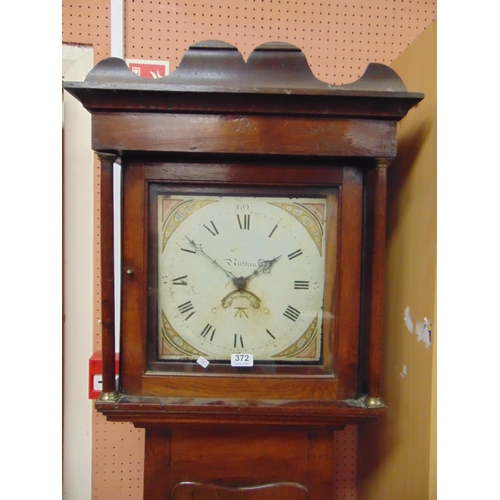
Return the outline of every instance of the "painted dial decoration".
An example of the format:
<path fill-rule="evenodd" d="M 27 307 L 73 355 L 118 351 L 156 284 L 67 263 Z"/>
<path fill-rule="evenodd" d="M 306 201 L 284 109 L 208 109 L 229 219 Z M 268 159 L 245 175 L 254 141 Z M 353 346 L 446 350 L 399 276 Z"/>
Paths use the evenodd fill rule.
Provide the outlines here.
<path fill-rule="evenodd" d="M 161 194 L 158 199 L 158 356 L 160 360 L 194 360 L 201 356 L 209 360 L 228 361 L 233 353 L 253 354 L 255 361 L 317 362 L 321 360 L 321 346 L 325 269 L 325 232 L 326 198 L 291 198 L 167 195 Z"/>

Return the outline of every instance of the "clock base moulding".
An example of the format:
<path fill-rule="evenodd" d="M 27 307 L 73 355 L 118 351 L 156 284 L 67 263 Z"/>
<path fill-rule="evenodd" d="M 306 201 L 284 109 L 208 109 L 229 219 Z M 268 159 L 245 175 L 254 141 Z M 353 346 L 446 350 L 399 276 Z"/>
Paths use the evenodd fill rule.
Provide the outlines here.
<path fill-rule="evenodd" d="M 349 424 L 357 424 L 371 420 L 383 415 L 385 410 L 383 404 L 373 407 L 368 407 L 363 397 L 357 400 L 323 402 L 274 400 L 229 400 L 194 398 L 173 398 L 142 396 L 130 396 L 120 395 L 116 401 L 108 402 L 100 398 L 96 401 L 96 408 L 113 421 L 131 421 L 138 425 L 143 426 L 158 424 L 167 425 L 195 423 L 211 425 L 215 424 L 232 425 L 250 424 L 268 426 L 282 425 L 301 426 L 330 426 L 340 429 Z"/>

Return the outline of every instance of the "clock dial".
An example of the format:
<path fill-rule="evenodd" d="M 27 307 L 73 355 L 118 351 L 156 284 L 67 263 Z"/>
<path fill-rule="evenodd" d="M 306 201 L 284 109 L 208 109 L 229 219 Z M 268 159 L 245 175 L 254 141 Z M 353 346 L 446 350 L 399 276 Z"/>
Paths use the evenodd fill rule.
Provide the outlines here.
<path fill-rule="evenodd" d="M 325 232 L 326 198 L 297 198 L 158 195 L 158 357 L 162 360 L 197 359 L 200 355 L 209 360 L 229 361 L 232 353 L 252 353 L 255 361 L 320 362 L 321 356 L 325 267 Z"/>

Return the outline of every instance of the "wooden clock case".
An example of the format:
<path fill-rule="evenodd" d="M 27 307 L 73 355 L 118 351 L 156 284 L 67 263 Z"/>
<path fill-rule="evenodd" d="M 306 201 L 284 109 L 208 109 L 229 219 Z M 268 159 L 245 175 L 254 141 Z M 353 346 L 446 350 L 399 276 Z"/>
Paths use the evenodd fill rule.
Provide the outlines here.
<path fill-rule="evenodd" d="M 246 487 L 272 483 L 299 483 L 312 499 L 331 498 L 334 478 L 333 433 L 347 424 L 377 418 L 385 413 L 380 391 L 383 314 L 387 168 L 396 154 L 396 124 L 424 95 L 409 92 L 395 72 L 382 64 L 370 64 L 362 78 L 351 84 L 334 86 L 315 79 L 301 50 L 286 43 L 268 43 L 256 48 L 245 62 L 235 47 L 224 42 L 208 41 L 190 46 L 177 70 L 163 79 L 145 80 L 132 73 L 121 59 L 111 58 L 98 63 L 83 82 L 65 82 L 65 89 L 77 98 L 92 115 L 92 146 L 101 161 L 101 228 L 103 391 L 95 406 L 111 421 L 127 421 L 146 429 L 145 470 L 145 499 L 168 498 L 174 486 L 185 481 L 217 484 L 227 487 Z M 331 313 L 334 319 L 322 367 L 302 367 L 270 373 L 219 370 L 212 374 L 193 363 L 165 370 L 152 358 L 150 331 L 151 275 L 150 202 L 148 195 L 150 185 L 182 186 L 203 192 L 206 188 L 238 193 L 266 190 L 273 193 L 333 189 L 338 193 L 336 228 L 336 259 L 333 268 Z M 114 378 L 113 163 L 119 159 L 123 169 L 122 218 L 122 280 L 120 374 L 118 390 Z"/>

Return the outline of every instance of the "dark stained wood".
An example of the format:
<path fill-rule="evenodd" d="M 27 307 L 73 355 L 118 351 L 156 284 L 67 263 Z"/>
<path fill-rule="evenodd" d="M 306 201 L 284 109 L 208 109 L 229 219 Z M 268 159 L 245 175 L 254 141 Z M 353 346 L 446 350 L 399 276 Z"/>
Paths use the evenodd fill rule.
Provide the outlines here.
<path fill-rule="evenodd" d="M 359 369 L 360 375 L 360 392 L 368 394 L 374 398 L 381 398 L 380 385 L 382 370 L 382 358 L 383 322 L 385 283 L 386 212 L 387 208 L 387 169 L 390 161 L 386 159 L 378 159 L 377 167 L 366 172 L 365 179 L 364 209 L 363 246 L 362 299 L 360 341 Z"/>
<path fill-rule="evenodd" d="M 369 64 L 365 73 L 357 82 L 338 86 L 319 81 L 312 73 L 302 52 L 296 47 L 283 43 L 265 44 L 255 49 L 250 55 L 246 64 L 236 47 L 219 42 L 202 42 L 192 45 L 184 56 L 178 68 L 171 74 L 161 79 L 143 79 L 131 72 L 122 59 L 110 58 L 100 62 L 88 75 L 85 82 L 65 82 L 65 89 L 74 95 L 93 113 L 104 110 L 111 111 L 149 111 L 153 109 L 167 113 L 195 113 L 200 110 L 211 113 L 238 114 L 251 112 L 261 114 L 316 115 L 391 119 L 397 121 L 407 114 L 409 109 L 422 99 L 422 94 L 407 92 L 403 83 L 396 73 L 387 66 L 375 63 Z M 147 102 L 140 98 L 145 91 L 149 94 Z"/>
<path fill-rule="evenodd" d="M 339 226 L 340 249 L 338 263 L 338 279 L 336 292 L 337 302 L 335 310 L 335 315 L 338 323 L 336 340 L 336 357 L 339 361 L 337 377 L 339 382 L 338 399 L 347 399 L 357 397 L 358 371 L 358 335 L 351 335 L 350 332 L 359 332 L 360 283 L 361 275 L 361 235 L 362 213 L 362 173 L 360 169 L 344 168 L 344 175 L 345 179 L 342 187 L 341 194 Z"/>
<path fill-rule="evenodd" d="M 116 155 L 100 154 L 99 157 L 101 168 L 100 176 L 101 180 L 101 192 L 99 208 L 100 208 L 101 226 L 100 256 L 101 288 L 102 358 L 103 393 L 107 395 L 116 391 L 115 372 L 115 312 L 114 289 L 114 232 L 113 223 L 114 219 L 113 194 L 113 164 L 116 159 Z"/>
<path fill-rule="evenodd" d="M 266 186 L 281 186 L 285 184 L 289 186 L 299 186 L 303 188 L 307 186 L 340 185 L 344 177 L 343 168 L 330 160 L 325 163 L 315 163 L 310 159 L 298 161 L 291 160 L 270 161 L 266 159 L 260 162 L 250 161 L 239 161 L 238 163 L 208 161 L 204 163 L 179 161 L 158 163 L 148 162 L 144 172 L 144 179 L 148 182 L 167 182 L 172 185 L 189 183 L 195 185 L 199 184 L 226 185 L 252 186 L 265 180 Z M 308 175 L 303 175 L 306 170 Z"/>
<path fill-rule="evenodd" d="M 114 155 L 120 155 L 124 172 L 120 384 L 116 400 L 98 399 L 95 407 L 111 421 L 128 422 L 146 429 L 144 498 L 181 500 L 205 498 L 253 500 L 297 499 L 332 500 L 335 473 L 334 430 L 383 416 L 384 407 L 368 407 L 366 401 L 380 398 L 382 352 L 386 201 L 386 166 L 396 154 L 396 124 L 424 95 L 408 92 L 396 73 L 382 64 L 370 64 L 360 80 L 340 87 L 317 80 L 299 48 L 281 42 L 257 46 L 246 62 L 234 46 L 220 41 L 195 43 L 186 53 L 177 70 L 163 79 L 145 80 L 132 73 L 121 59 L 111 58 L 98 63 L 83 82 L 64 82 L 64 87 L 92 113 L 92 147 L 99 153 L 103 167 L 101 209 L 104 391 L 114 391 L 114 308 L 112 234 L 112 166 Z M 238 195 L 309 196 L 320 195 L 328 197 L 328 228 L 324 310 L 323 361 L 315 365 L 259 365 L 243 371 L 214 361 L 208 371 L 192 362 L 159 360 L 157 355 L 156 252 L 155 196 L 165 192 L 181 192 Z"/>
<path fill-rule="evenodd" d="M 286 371 L 281 377 L 262 374 L 253 376 L 242 373 L 241 377 L 235 378 L 233 369 L 231 375 L 209 373 L 205 376 L 201 375 L 201 371 L 191 363 L 192 371 L 196 375 L 166 373 L 161 375 L 147 374 L 142 379 L 143 393 L 149 395 L 176 397 L 209 397 L 215 395 L 221 398 L 239 398 L 243 397 L 258 401 L 267 398 L 271 394 L 277 394 L 282 398 L 300 400 L 333 400 L 338 399 L 338 381 L 331 375 L 309 376 L 297 367 L 295 376 L 286 377 Z"/>
<path fill-rule="evenodd" d="M 332 428 L 313 431 L 301 428 L 290 429 L 285 427 L 273 428 L 241 426 L 223 427 L 188 428 L 184 427 L 174 429 L 171 448 L 177 459 L 171 468 L 171 480 L 173 484 L 189 480 L 204 483 L 209 482 L 228 487 L 240 486 L 249 487 L 270 483 L 299 483 L 303 489 L 309 491 L 311 499 L 324 500 L 330 499 L 334 477 L 334 469 L 332 465 L 334 432 Z"/>
<path fill-rule="evenodd" d="M 276 483 L 244 488 L 231 488 L 212 484 L 184 482 L 185 483 L 179 483 L 173 488 L 170 499 L 173 500 L 284 500 L 308 500 L 309 497 L 306 490 L 303 486 L 296 483 Z"/>
<path fill-rule="evenodd" d="M 385 160 L 380 160 L 376 168 L 367 174 L 373 178 L 373 204 L 371 208 L 374 212 L 373 233 L 373 242 L 371 262 L 372 273 L 371 278 L 370 311 L 370 319 L 368 353 L 368 380 L 367 393 L 374 398 L 381 398 L 380 386 L 382 373 L 382 354 L 384 299 L 385 287 L 385 264 L 386 230 L 387 190 L 387 169 L 389 162 Z"/>
<path fill-rule="evenodd" d="M 146 359 L 145 348 L 146 338 L 144 334 L 147 327 L 146 309 L 147 299 L 147 290 L 144 285 L 147 281 L 146 258 L 144 245 L 147 237 L 147 226 L 145 214 L 146 196 L 145 186 L 140 181 L 145 173 L 142 165 L 137 165 L 132 169 L 124 167 L 123 179 L 126 187 L 123 194 L 122 265 L 122 303 L 121 312 L 122 316 L 120 377 L 121 389 L 124 390 L 124 380 L 126 380 L 126 392 L 140 394 L 142 390 L 142 375 Z M 142 244 L 138 245 L 133 244 L 137 237 Z"/>
<path fill-rule="evenodd" d="M 145 426 L 157 424 L 171 426 L 177 423 L 199 425 L 230 425 L 295 426 L 330 426 L 342 429 L 346 424 L 354 424 L 380 417 L 384 413 L 384 409 L 376 408 L 367 409 L 362 400 L 303 401 L 280 399 L 250 400 L 242 399 L 198 398 L 181 398 L 150 396 L 133 396 L 121 395 L 117 402 L 109 403 L 98 401 L 95 406 L 111 421 L 132 421 Z"/>
<path fill-rule="evenodd" d="M 335 475 L 334 460 L 334 437 L 335 427 L 325 427 L 318 429 L 309 429 L 305 427 L 271 427 L 241 425 L 237 426 L 210 426 L 173 425 L 171 432 L 166 432 L 160 425 L 148 424 L 146 428 L 145 471 L 144 499 L 157 500 L 164 498 L 185 498 L 181 495 L 198 495 L 203 491 L 211 495 L 217 491 L 222 495 L 237 495 L 236 498 L 245 498 L 252 492 L 250 499 L 272 499 L 279 494 L 284 495 L 277 498 L 309 498 L 313 500 L 331 500 Z M 179 486 L 186 483 L 209 484 L 225 490 L 213 488 Z M 225 491 L 226 487 L 232 490 L 239 488 L 241 492 Z M 138 427 L 144 425 L 136 423 Z"/>
<path fill-rule="evenodd" d="M 170 477 L 167 472 L 171 465 L 171 430 L 154 427 L 152 428 L 146 428 L 145 450 L 144 461 L 144 498 L 150 500 L 165 500 L 167 498 L 167 493 L 171 488 Z"/>
<path fill-rule="evenodd" d="M 358 382 L 357 369 L 361 267 L 362 169 L 326 165 L 288 164 L 284 162 L 269 166 L 224 164 L 192 164 L 158 163 L 145 165 L 124 161 L 124 190 L 123 297 L 121 388 L 125 394 L 177 397 L 197 397 L 242 398 L 261 401 L 276 393 L 281 399 L 319 401 L 356 398 Z M 323 366 L 273 367 L 267 373 L 265 367 L 256 367 L 234 377 L 234 370 L 230 367 L 212 365 L 210 371 L 190 362 L 167 364 L 147 360 L 145 333 L 155 322 L 156 312 L 148 319 L 145 305 L 149 290 L 154 290 L 156 285 L 147 280 L 148 243 L 147 238 L 148 231 L 146 195 L 150 181 L 167 181 L 175 169 L 177 181 L 184 179 L 184 186 L 190 187 L 192 181 L 196 180 L 193 189 L 202 181 L 204 188 L 232 180 L 233 187 L 218 187 L 219 192 L 243 194 L 250 183 L 252 191 L 272 188 L 274 194 L 283 194 L 288 187 L 294 191 L 299 184 L 301 194 L 307 188 L 342 190 L 330 228 L 332 250 L 327 264 L 328 272 L 325 329 L 325 360 Z M 340 286 L 335 285 L 335 277 L 339 273 Z M 343 242 L 337 252 L 338 240 Z M 155 276 L 153 267 L 148 270 Z M 177 173 L 182 167 L 182 177 Z M 154 263 L 155 257 L 149 256 Z"/>
<path fill-rule="evenodd" d="M 293 117 L 292 118 L 234 115 L 229 116 L 192 114 L 150 114 L 114 113 L 94 115 L 92 119 L 93 140 L 92 147 L 98 150 L 121 151 L 136 151 L 244 154 L 264 153 L 268 155 L 276 155 L 368 157 L 381 156 L 393 157 L 396 153 L 396 121 L 340 119 Z M 267 138 L 264 149 L 262 139 Z"/>
<path fill-rule="evenodd" d="M 308 481 L 304 484 L 306 485 L 311 499 L 331 499 L 334 488 L 334 480 L 336 472 L 335 468 L 334 441 L 334 433 L 329 428 L 315 428 L 308 430 L 307 465 L 307 470 Z"/>
<path fill-rule="evenodd" d="M 116 89 L 112 91 L 99 85 L 89 85 L 79 82 L 74 88 L 69 81 L 65 89 L 85 103 L 87 108 L 95 113 L 102 111 L 122 112 L 152 109 L 172 113 L 198 113 L 202 110 L 224 115 L 241 115 L 247 113 L 249 109 L 262 116 L 277 115 L 285 113 L 290 116 L 312 116 L 333 118 L 337 117 L 350 118 L 369 118 L 377 117 L 397 121 L 407 114 L 409 99 L 415 104 L 420 100 L 419 94 L 388 92 L 384 95 L 380 92 L 351 92 L 343 88 L 335 93 L 327 94 L 319 94 L 308 89 L 301 94 L 292 91 L 286 95 L 275 92 L 283 89 L 266 89 L 266 93 L 249 91 L 241 93 L 210 94 L 210 87 L 203 90 L 159 86 L 155 89 L 146 87 L 144 90 L 161 90 L 152 94 L 148 100 L 149 104 L 141 104 L 140 94 L 143 90 Z"/>

